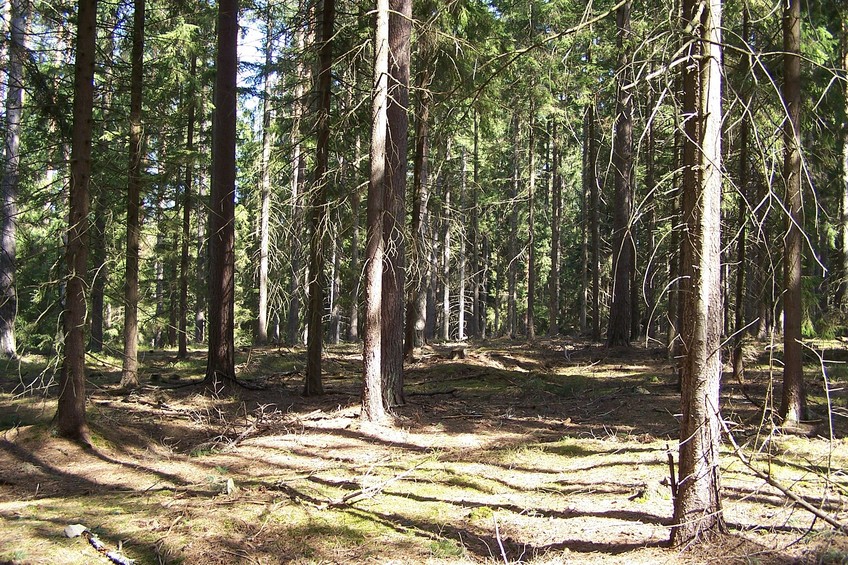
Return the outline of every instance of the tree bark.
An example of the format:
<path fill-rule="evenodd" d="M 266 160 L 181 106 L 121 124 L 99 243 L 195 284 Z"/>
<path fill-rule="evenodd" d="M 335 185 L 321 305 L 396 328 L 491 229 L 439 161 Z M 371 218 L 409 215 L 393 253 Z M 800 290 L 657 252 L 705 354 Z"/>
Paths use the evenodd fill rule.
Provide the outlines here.
<path fill-rule="evenodd" d="M 215 393 L 236 382 L 234 351 L 234 261 L 235 254 L 234 204 L 236 169 L 236 127 L 237 101 L 236 96 L 238 24 L 238 0 L 219 0 L 218 15 L 218 49 L 216 59 L 215 106 L 212 148 L 212 176 L 209 212 L 209 314 L 208 338 L 209 346 L 205 382 L 207 387 Z"/>
<path fill-rule="evenodd" d="M 479 177 L 479 114 L 475 108 L 473 127 L 473 177 L 471 211 L 471 261 L 472 309 L 471 322 L 469 326 L 469 337 L 481 337 L 481 328 L 484 324 L 482 317 L 481 296 L 480 250 L 479 199 L 480 192 Z"/>
<path fill-rule="evenodd" d="M 800 0 L 789 0 L 785 3 L 783 18 L 783 64 L 784 80 L 782 92 L 783 100 L 787 113 L 783 126 L 784 154 L 783 174 L 786 193 L 786 206 L 788 210 L 786 234 L 784 241 L 784 360 L 783 383 L 780 412 L 785 424 L 794 424 L 806 418 L 806 394 L 803 376 L 801 335 L 802 317 L 802 246 L 804 221 L 802 211 L 800 140 L 801 81 L 800 60 Z"/>
<path fill-rule="evenodd" d="M 841 229 L 841 258 L 843 283 L 841 287 L 841 297 L 840 306 L 843 312 L 848 312 L 848 76 L 843 75 L 843 101 L 845 114 L 842 125 L 842 208 Z M 841 46 L 843 69 L 848 69 L 848 10 L 843 8 L 842 12 Z"/>
<path fill-rule="evenodd" d="M 134 388 L 139 385 L 138 372 L 138 311 L 139 289 L 139 264 L 141 188 L 141 168 L 143 156 L 142 120 L 143 69 L 145 5 L 145 0 L 135 0 L 135 8 L 133 20 L 130 120 L 129 161 L 128 177 L 126 271 L 124 289 L 125 312 L 124 319 L 124 352 L 122 365 L 121 388 Z"/>
<path fill-rule="evenodd" d="M 290 142 L 292 147 L 291 164 L 292 168 L 291 183 L 291 211 L 292 235 L 289 286 L 288 285 L 289 303 L 287 318 L 286 341 L 288 345 L 294 345 L 301 342 L 300 326 L 301 290 L 301 256 L 303 221 L 302 205 L 306 166 L 301 137 L 301 124 L 304 107 L 303 99 L 305 94 L 304 82 L 306 73 L 303 58 L 299 57 L 296 66 L 296 81 L 292 113 L 292 127 L 290 135 Z M 295 34 L 295 42 L 298 52 L 304 53 L 306 44 L 305 32 L 299 27 Z M 305 5 L 301 2 L 301 9 L 306 10 Z"/>
<path fill-rule="evenodd" d="M 527 208 L 528 212 L 527 227 L 527 297 L 525 321 L 527 340 L 531 341 L 535 339 L 535 287 L 537 274 L 536 269 L 535 240 L 535 186 L 536 182 L 535 137 L 535 105 L 531 100 L 530 116 L 528 127 L 528 195 Z"/>
<path fill-rule="evenodd" d="M 0 186 L 0 200 L 2 200 L 2 211 L 0 215 L 0 253 L 0 354 L 8 358 L 17 358 L 17 349 L 15 327 L 18 304 L 16 289 L 16 267 L 17 261 L 16 244 L 21 124 L 24 89 L 23 78 L 23 66 L 26 55 L 25 39 L 29 12 L 27 0 L 12 0 L 10 6 L 11 14 L 8 51 L 9 63 L 7 70 L 6 115 L 5 141 L 4 145 L 5 157 L 5 165 Z"/>
<path fill-rule="evenodd" d="M 595 136 L 595 108 L 594 101 L 586 107 L 587 137 L 583 142 L 589 145 L 587 175 L 588 173 L 590 199 L 589 212 L 591 239 L 592 302 L 592 339 L 600 341 L 601 335 L 600 321 L 601 317 L 600 302 L 600 260 L 601 256 L 600 227 L 600 188 L 597 176 L 597 142 Z"/>
<path fill-rule="evenodd" d="M 388 129 L 386 190 L 384 194 L 385 206 L 384 232 L 386 265 L 383 272 L 382 317 L 382 362 L 383 396 L 386 409 L 405 404 L 403 389 L 403 351 L 405 288 L 405 247 L 406 188 L 408 141 L 408 121 L 412 0 L 389 0 L 389 62 L 387 124 Z"/>
<path fill-rule="evenodd" d="M 178 358 L 183 359 L 187 357 L 188 336 L 187 331 L 188 307 L 188 280 L 189 258 L 189 245 L 191 221 L 191 210 L 193 206 L 192 186 L 194 175 L 194 134 L 196 106 L 196 94 L 193 87 L 188 88 L 188 98 L 186 144 L 186 150 L 188 157 L 185 167 L 184 188 L 182 207 L 183 214 L 182 221 L 179 286 L 180 300 L 179 309 Z M 197 55 L 191 54 L 190 74 L 193 84 L 197 71 Z"/>
<path fill-rule="evenodd" d="M 260 258 L 258 288 L 258 311 L 256 340 L 258 344 L 266 344 L 268 340 L 268 287 L 270 232 L 269 227 L 270 221 L 271 187 L 270 163 L 272 140 L 271 126 L 273 109 L 271 100 L 273 83 L 271 67 L 273 50 L 272 39 L 272 22 L 270 14 L 270 8 L 266 7 L 268 11 L 266 15 L 265 62 L 263 88 L 263 108 L 262 145 L 260 169 Z"/>
<path fill-rule="evenodd" d="M 59 385 L 59 397 L 55 420 L 58 435 L 90 445 L 85 415 L 85 352 L 84 335 L 86 308 L 85 296 L 88 250 L 88 223 L 94 81 L 94 64 L 96 49 L 96 0 L 79 0 L 78 4 L 71 153 L 71 173 L 69 191 L 69 217 L 65 263 L 68 271 L 63 319 L 64 341 L 64 355 Z"/>
<path fill-rule="evenodd" d="M 365 263 L 365 307 L 363 361 L 362 419 L 371 422 L 378 422 L 386 418 L 383 399 L 381 370 L 382 358 L 382 290 L 384 247 L 383 227 L 384 205 L 384 185 L 386 181 L 386 158 L 389 52 L 389 0 L 377 0 L 377 9 L 374 48 L 374 77 L 372 97 L 372 123 L 370 157 L 370 173 L 367 203 L 367 237 Z"/>
<path fill-rule="evenodd" d="M 632 311 L 630 286 L 634 268 L 634 242 L 630 226 L 633 208 L 632 111 L 632 97 L 629 91 L 623 88 L 629 81 L 629 73 L 628 53 L 624 50 L 629 43 L 631 2 L 627 1 L 617 11 L 617 35 L 616 42 L 618 53 L 617 88 L 617 113 L 613 154 L 613 165 L 615 177 L 615 196 L 613 216 L 613 285 L 607 339 L 607 346 L 629 345 L 631 336 L 631 319 Z"/>
<path fill-rule="evenodd" d="M 322 0 L 318 23 L 319 69 L 317 78 L 318 114 L 315 170 L 310 209 L 310 247 L 309 312 L 306 374 L 304 384 L 304 396 L 323 395 L 322 372 L 323 326 L 324 301 L 325 225 L 328 217 L 327 204 L 327 187 L 330 182 L 328 172 L 331 93 L 331 70 L 333 61 L 332 42 L 335 14 L 335 0 Z"/>
<path fill-rule="evenodd" d="M 520 156 L 519 143 L 519 123 L 517 115 L 512 117 L 513 149 L 513 155 L 510 202 L 511 206 L 507 247 L 507 309 L 506 332 L 510 338 L 515 338 L 518 332 L 517 323 L 517 278 L 518 252 L 517 248 L 518 214 L 518 200 L 520 177 L 519 160 Z"/>
<path fill-rule="evenodd" d="M 348 339 L 352 342 L 360 341 L 359 318 L 359 301 L 361 286 L 360 272 L 361 268 L 360 259 L 361 232 L 360 223 L 360 192 L 357 181 L 357 187 L 351 192 L 352 235 L 350 268 L 353 278 Z M 359 179 L 359 165 L 361 158 L 361 139 L 358 133 L 356 137 L 354 158 L 355 168 L 355 177 Z"/>
<path fill-rule="evenodd" d="M 553 337 L 559 334 L 560 288 L 560 258 L 561 236 L 562 202 L 562 179 L 560 174 L 559 165 L 560 146 L 558 136 L 558 122 L 554 118 L 551 129 L 551 185 L 551 247 L 550 254 L 551 268 L 549 278 L 549 311 L 550 321 L 548 335 Z M 582 226 L 581 231 L 583 235 L 581 243 L 581 277 L 580 326 L 582 332 L 586 330 L 586 315 L 588 246 L 586 240 L 586 205 L 585 198 L 588 186 L 588 145 L 586 141 L 586 115 L 584 115 L 583 186 Z"/>
<path fill-rule="evenodd" d="M 721 508 L 719 454 L 720 435 L 719 390 L 722 369 L 721 354 L 722 305 L 720 272 L 721 250 L 720 222 L 721 218 L 721 18 L 722 0 L 711 0 L 703 11 L 698 11 L 698 0 L 684 0 L 684 21 L 694 28 L 696 34 L 690 45 L 690 64 L 684 68 L 684 89 L 683 112 L 686 131 L 684 153 L 683 213 L 686 228 L 681 241 L 682 246 L 685 301 L 683 327 L 684 347 L 687 353 L 683 368 L 681 431 L 679 449 L 679 481 L 674 503 L 674 515 L 670 541 L 677 547 L 726 531 Z"/>
<path fill-rule="evenodd" d="M 450 183 L 444 181 L 443 173 L 438 176 L 437 189 L 439 184 L 444 184 L 444 190 L 442 222 L 442 261 L 441 265 L 442 269 L 442 314 L 441 337 L 443 341 L 448 341 L 450 337 L 450 270 L 452 214 L 451 205 L 451 194 Z M 450 161 L 450 149 L 449 146 L 445 156 L 446 161 Z"/>
<path fill-rule="evenodd" d="M 467 206 L 466 199 L 467 189 L 466 185 L 467 169 L 467 158 L 464 146 L 461 151 L 459 208 L 461 212 L 459 227 L 458 241 L 459 245 L 458 253 L 457 278 L 458 285 L 457 289 L 458 305 L 457 332 L 457 339 L 462 342 L 466 337 L 465 326 L 465 315 L 466 303 L 465 299 L 466 287 L 466 267 L 467 263 L 466 250 L 466 244 L 467 234 L 465 227 Z"/>

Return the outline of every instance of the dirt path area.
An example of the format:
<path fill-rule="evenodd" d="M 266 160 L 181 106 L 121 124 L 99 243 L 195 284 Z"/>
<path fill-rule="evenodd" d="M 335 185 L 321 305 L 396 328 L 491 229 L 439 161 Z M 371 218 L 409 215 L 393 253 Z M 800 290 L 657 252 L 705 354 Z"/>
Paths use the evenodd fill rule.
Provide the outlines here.
<path fill-rule="evenodd" d="M 16 388 L 33 370 L 3 375 L 0 413 L 0 563 L 109 563 L 83 540 L 63 537 L 64 526 L 79 522 L 138 563 L 476 563 L 480 562 L 583 563 L 848 563 L 848 540 L 791 503 L 778 491 L 757 478 L 728 450 L 723 457 L 723 497 L 731 536 L 685 551 L 666 549 L 672 508 L 667 447 L 676 452 L 678 398 L 670 367 L 662 350 L 609 350 L 580 342 L 561 340 L 525 344 L 504 342 L 426 351 L 406 373 L 407 405 L 399 408 L 393 426 L 369 427 L 359 423 L 359 352 L 354 346 L 330 347 L 326 357 L 325 396 L 310 400 L 300 396 L 303 351 L 273 348 L 243 352 L 240 374 L 254 389 L 212 399 L 193 386 L 179 386 L 196 377 L 202 354 L 197 352 L 194 365 L 151 353 L 145 361 L 147 385 L 128 396 L 117 390 L 118 375 L 105 363 L 90 379 L 89 415 L 96 447 L 87 451 L 51 436 L 49 421 L 55 409 L 54 394 Z M 736 439 L 759 452 L 757 465 L 828 513 L 848 520 L 848 445 L 845 417 L 833 417 L 834 433 L 820 422 L 812 438 L 771 434 L 763 412 L 745 397 L 764 399 L 769 373 L 751 370 L 744 390 L 736 383 L 724 384 L 723 414 Z M 839 391 L 832 405 L 845 405 Z"/>

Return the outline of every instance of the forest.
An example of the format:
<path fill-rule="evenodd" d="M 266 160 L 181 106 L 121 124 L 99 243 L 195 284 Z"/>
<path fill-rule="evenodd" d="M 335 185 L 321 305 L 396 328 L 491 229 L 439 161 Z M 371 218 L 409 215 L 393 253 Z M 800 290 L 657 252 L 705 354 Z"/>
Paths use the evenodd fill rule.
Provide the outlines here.
<path fill-rule="evenodd" d="M 0 563 L 848 563 L 848 4 L 837 0 L 3 0 L 0 16 L 0 526 Z"/>

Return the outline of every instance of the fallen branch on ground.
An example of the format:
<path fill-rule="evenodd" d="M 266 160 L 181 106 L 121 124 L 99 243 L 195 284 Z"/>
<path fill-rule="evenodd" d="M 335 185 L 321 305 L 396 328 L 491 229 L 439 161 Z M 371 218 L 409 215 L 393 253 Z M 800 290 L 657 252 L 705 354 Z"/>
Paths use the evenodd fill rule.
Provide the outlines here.
<path fill-rule="evenodd" d="M 117 565 L 134 565 L 135 561 L 126 557 L 121 554 L 120 547 L 118 551 L 111 551 L 100 541 L 98 537 L 87 528 L 80 524 L 74 524 L 66 527 L 64 532 L 67 538 L 72 538 L 80 536 L 85 538 L 93 548 Z"/>

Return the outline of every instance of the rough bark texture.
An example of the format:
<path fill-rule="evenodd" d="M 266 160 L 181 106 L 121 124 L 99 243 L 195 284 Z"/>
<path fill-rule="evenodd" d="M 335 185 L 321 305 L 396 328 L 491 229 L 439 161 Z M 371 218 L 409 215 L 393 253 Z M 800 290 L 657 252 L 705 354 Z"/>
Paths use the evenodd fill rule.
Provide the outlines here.
<path fill-rule="evenodd" d="M 356 342 L 360 341 L 359 300 L 361 287 L 360 243 L 361 239 L 360 216 L 360 192 L 357 181 L 357 187 L 352 191 L 350 199 L 351 204 L 352 224 L 351 252 L 350 269 L 353 279 L 348 337 L 349 341 Z M 354 167 L 356 179 L 359 179 L 359 165 L 361 158 L 361 137 L 357 134 L 355 145 Z"/>
<path fill-rule="evenodd" d="M 287 318 L 286 341 L 290 346 L 301 342 L 300 330 L 301 282 L 302 278 L 301 267 L 301 235 L 303 227 L 302 201 L 305 182 L 305 158 L 301 144 L 301 121 L 304 109 L 303 99 L 305 90 L 304 85 L 306 71 L 302 58 L 298 58 L 292 109 L 292 127 L 289 140 L 292 148 L 291 163 L 292 168 L 291 183 L 291 205 L 290 214 L 292 225 L 292 234 L 289 286 L 288 285 L 289 303 Z M 298 52 L 304 52 L 306 43 L 304 30 L 299 27 L 295 34 L 295 41 Z M 305 8 L 301 2 L 301 10 Z"/>
<path fill-rule="evenodd" d="M 131 62 L 131 84 L 129 162 L 128 174 L 126 271 L 124 289 L 125 314 L 124 319 L 124 351 L 122 367 L 121 386 L 127 388 L 137 387 L 139 383 L 138 374 L 138 311 L 139 289 L 139 265 L 141 186 L 141 168 L 143 155 L 142 120 L 143 67 L 145 0 L 135 0 Z"/>
<path fill-rule="evenodd" d="M 15 322 L 18 305 L 15 278 L 17 258 L 16 247 L 17 198 L 19 177 L 21 120 L 23 101 L 23 65 L 26 55 L 25 35 L 28 18 L 28 2 L 24 0 L 12 0 L 10 5 L 11 15 L 8 52 L 9 60 L 7 71 L 8 88 L 6 94 L 6 122 L 4 150 L 5 156 L 5 165 L 0 183 L 0 197 L 2 208 L 0 218 L 0 354 L 8 358 L 16 358 L 16 345 Z"/>
<path fill-rule="evenodd" d="M 65 263 L 68 270 L 63 318 L 64 342 L 64 355 L 59 384 L 59 396 L 55 421 L 59 435 L 85 444 L 89 443 L 88 430 L 85 417 L 85 353 L 84 334 L 86 307 L 85 297 L 88 249 L 89 184 L 90 186 L 94 64 L 96 49 L 96 0 L 80 0 L 78 4 L 71 156 L 71 173 L 69 191 L 69 219 Z"/>
<path fill-rule="evenodd" d="M 450 340 L 450 283 L 451 229 L 452 219 L 450 182 L 444 182 L 444 178 L 440 175 L 437 184 L 437 189 L 439 184 L 444 184 L 443 210 L 442 219 L 443 224 L 442 229 L 442 240 L 441 257 L 442 261 L 441 266 L 442 302 L 441 337 L 444 342 Z M 446 161 L 450 161 L 449 149 L 446 157 Z"/>
<path fill-rule="evenodd" d="M 466 245 L 467 233 L 465 228 L 466 222 L 466 212 L 468 208 L 466 200 L 467 192 L 467 156 L 464 146 L 461 151 L 459 208 L 461 212 L 461 216 L 458 226 L 459 231 L 458 236 L 459 250 L 458 248 L 457 275 L 457 295 L 458 299 L 457 322 L 457 339 L 460 341 L 465 340 L 466 336 L 465 327 L 466 302 L 465 298 L 466 288 L 466 268 L 467 264 Z"/>
<path fill-rule="evenodd" d="M 388 134 L 386 151 L 387 165 L 386 177 L 384 233 L 386 265 L 383 273 L 382 350 L 382 370 L 384 403 L 387 409 L 404 404 L 403 381 L 403 353 L 405 286 L 405 237 L 404 233 L 407 165 L 407 148 L 410 63 L 410 47 L 412 0 L 390 0 L 389 29 L 389 66 L 387 120 Z"/>
<path fill-rule="evenodd" d="M 518 252 L 517 248 L 518 212 L 518 199 L 520 178 L 519 171 L 519 159 L 520 155 L 519 140 L 519 122 L 516 114 L 512 119 L 513 147 L 513 156 L 510 200 L 511 204 L 511 210 L 509 220 L 507 248 L 507 309 L 506 334 L 512 339 L 518 334 L 517 321 L 517 280 Z"/>
<path fill-rule="evenodd" d="M 697 0 L 685 0 L 684 17 L 693 24 L 696 34 L 690 48 L 691 63 L 684 69 L 684 93 L 683 108 L 686 132 L 684 155 L 684 220 L 686 228 L 682 238 L 685 303 L 683 315 L 683 336 L 686 356 L 683 368 L 681 429 L 679 455 L 678 487 L 674 502 L 674 524 L 671 534 L 672 545 L 679 546 L 725 531 L 721 507 L 719 457 L 720 432 L 719 391 L 722 369 L 721 350 L 722 305 L 720 271 L 721 169 L 721 0 L 712 0 L 702 13 L 697 10 Z"/>
<path fill-rule="evenodd" d="M 481 335 L 481 328 L 486 324 L 482 318 L 481 297 L 480 246 L 479 205 L 480 186 L 479 181 L 479 116 L 475 108 L 474 116 L 473 147 L 473 177 L 471 205 L 471 273 L 472 295 L 472 313 L 469 328 L 469 337 L 477 337 Z"/>
<path fill-rule="evenodd" d="M 597 143 L 595 137 L 595 111 L 594 102 L 586 106 L 586 112 L 587 132 L 584 141 L 589 147 L 587 172 L 589 183 L 590 203 L 589 207 L 590 213 L 592 292 L 592 328 L 591 335 L 594 340 L 599 340 L 601 336 L 600 285 L 600 257 L 601 253 L 600 244 L 600 188 L 597 176 Z"/>
<path fill-rule="evenodd" d="M 527 298 L 525 322 L 527 340 L 535 340 L 535 288 L 537 275 L 536 270 L 535 237 L 535 186 L 536 182 L 535 157 L 535 108 L 532 102 L 528 130 L 528 196 L 527 207 L 528 211 L 527 226 Z"/>
<path fill-rule="evenodd" d="M 840 306 L 844 312 L 848 311 L 848 9 L 842 9 L 842 16 L 841 44 L 843 67 L 846 71 L 846 75 L 843 75 L 843 92 L 844 116 L 842 126 L 842 212 L 841 225 L 842 247 L 841 251 L 842 257 L 842 275 L 843 279 Z"/>
<path fill-rule="evenodd" d="M 236 94 L 238 22 L 238 0 L 220 0 L 218 11 L 218 50 L 216 58 L 215 107 L 212 148 L 212 172 L 209 215 L 209 296 L 208 356 L 205 380 L 207 387 L 216 392 L 235 382 L 234 337 L 234 209 L 236 166 Z"/>
<path fill-rule="evenodd" d="M 328 173 L 331 93 L 331 71 L 333 59 L 332 42 L 335 14 L 335 0 L 323 0 L 318 18 L 319 69 L 317 79 L 318 106 L 316 156 L 314 178 L 310 208 L 310 251 L 307 362 L 303 395 L 308 396 L 323 394 L 322 369 L 324 296 L 325 230 L 328 215 L 327 198 L 329 179 Z"/>
<path fill-rule="evenodd" d="M 789 0 L 785 5 L 783 17 L 783 39 L 784 45 L 783 62 L 784 80 L 782 93 L 787 115 L 783 127 L 784 153 L 783 175 L 785 184 L 785 199 L 788 212 L 786 234 L 784 241 L 784 361 L 783 384 L 780 412 L 785 424 L 794 424 L 806 418 L 806 395 L 803 377 L 801 336 L 802 316 L 802 234 L 804 223 L 802 212 L 800 141 L 800 112 L 801 108 L 800 69 L 800 0 Z"/>
<path fill-rule="evenodd" d="M 374 76 L 372 99 L 372 122 L 370 156 L 370 173 L 367 203 L 367 237 L 365 263 L 365 308 L 363 364 L 362 420 L 377 422 L 386 418 L 383 400 L 381 371 L 382 355 L 382 279 L 384 252 L 383 226 L 384 186 L 386 179 L 386 154 L 388 87 L 389 0 L 378 0 L 377 9 L 374 47 L 375 51 Z"/>
<path fill-rule="evenodd" d="M 624 51 L 629 43 L 631 3 L 628 1 L 617 10 L 617 37 L 616 42 L 619 55 L 617 75 L 617 113 L 613 155 L 613 165 L 615 180 L 615 196 L 613 214 L 613 241 L 612 245 L 613 263 L 613 285 L 607 339 L 608 346 L 629 345 L 630 341 L 632 307 L 631 302 L 631 281 L 634 268 L 634 243 L 630 227 L 633 205 L 632 113 L 632 98 L 629 90 L 625 90 L 623 86 L 628 83 L 629 71 L 628 52 Z"/>

